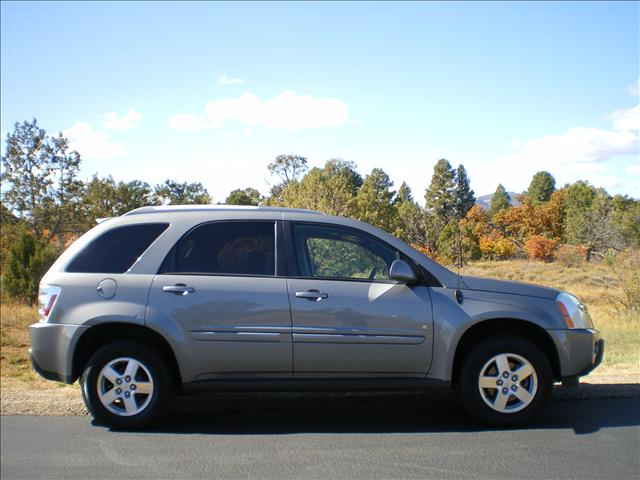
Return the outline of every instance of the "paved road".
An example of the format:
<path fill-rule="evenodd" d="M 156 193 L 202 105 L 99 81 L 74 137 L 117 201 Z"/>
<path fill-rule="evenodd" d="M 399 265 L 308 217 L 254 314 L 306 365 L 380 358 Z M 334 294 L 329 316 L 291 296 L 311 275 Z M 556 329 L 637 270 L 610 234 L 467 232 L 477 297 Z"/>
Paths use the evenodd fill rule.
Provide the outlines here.
<path fill-rule="evenodd" d="M 175 413 L 167 418 L 162 428 L 143 432 L 117 432 L 93 425 L 88 417 L 1 417 L 1 476 L 3 480 L 18 478 L 118 478 L 534 478 L 640 478 L 640 403 L 638 398 L 553 401 L 540 419 L 526 428 L 495 430 L 478 427 L 451 402 L 426 402 L 422 397 L 389 395 L 378 398 L 345 396 L 313 398 L 290 396 L 269 398 L 241 397 L 221 401 L 218 414 Z"/>

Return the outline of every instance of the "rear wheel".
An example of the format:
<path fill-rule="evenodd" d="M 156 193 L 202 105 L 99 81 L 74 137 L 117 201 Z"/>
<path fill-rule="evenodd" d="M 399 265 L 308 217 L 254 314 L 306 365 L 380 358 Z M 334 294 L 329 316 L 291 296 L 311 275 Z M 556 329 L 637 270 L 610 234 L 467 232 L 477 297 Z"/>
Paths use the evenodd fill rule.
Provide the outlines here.
<path fill-rule="evenodd" d="M 534 344 L 523 338 L 509 335 L 502 337 L 492 337 L 481 342 L 468 352 L 463 362 L 459 378 L 459 391 L 462 402 L 469 412 L 482 422 L 498 425 L 514 424 L 528 421 L 537 415 L 548 399 L 552 385 L 552 371 L 546 355 Z"/>
<path fill-rule="evenodd" d="M 132 342 L 121 341 L 109 344 L 101 348 L 90 358 L 80 379 L 83 399 L 88 411 L 98 422 L 109 426 L 121 428 L 138 427 L 150 424 L 162 414 L 170 398 L 172 390 L 171 376 L 168 369 L 155 350 Z"/>

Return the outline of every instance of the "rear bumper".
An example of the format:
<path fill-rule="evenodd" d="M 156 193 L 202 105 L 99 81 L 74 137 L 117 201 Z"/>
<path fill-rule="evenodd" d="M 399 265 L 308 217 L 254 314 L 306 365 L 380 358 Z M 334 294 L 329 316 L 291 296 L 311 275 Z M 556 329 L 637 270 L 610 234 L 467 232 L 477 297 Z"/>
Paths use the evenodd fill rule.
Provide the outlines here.
<path fill-rule="evenodd" d="M 46 379 L 59 381 L 71 384 L 75 379 L 73 373 L 73 356 L 78 339 L 90 327 L 79 325 L 51 324 L 47 323 L 38 323 L 30 326 L 30 336 L 31 346 L 29 353 L 32 366 L 36 372 Z"/>
<path fill-rule="evenodd" d="M 604 354 L 604 341 L 598 331 L 590 329 L 575 329 L 571 330 L 549 330 L 549 333 L 555 342 L 559 357 L 561 377 L 578 377 L 586 375 L 595 369 L 602 362 Z"/>

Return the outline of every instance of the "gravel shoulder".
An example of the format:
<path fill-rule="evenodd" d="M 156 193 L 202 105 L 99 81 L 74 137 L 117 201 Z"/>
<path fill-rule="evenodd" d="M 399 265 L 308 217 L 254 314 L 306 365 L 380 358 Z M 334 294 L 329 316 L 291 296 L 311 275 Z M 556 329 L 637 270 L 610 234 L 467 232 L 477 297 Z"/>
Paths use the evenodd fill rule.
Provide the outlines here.
<path fill-rule="evenodd" d="M 355 407 L 354 402 L 375 402 L 379 399 L 388 399 L 392 397 L 404 402 L 424 401 L 437 403 L 455 401 L 455 396 L 450 392 L 434 392 L 424 394 L 414 393 L 400 394 L 393 392 L 296 393 L 231 393 L 225 394 L 209 393 L 179 397 L 174 403 L 173 410 L 182 413 L 208 413 L 224 411 L 260 410 L 267 411 L 271 409 L 278 411 L 315 409 L 320 401 L 324 408 L 331 410 L 347 410 Z M 88 415 L 82 401 L 78 384 L 68 385 L 45 381 L 27 382 L 18 379 L 2 378 L 0 382 L 0 415 L 28 415 L 71 416 Z M 622 368 L 604 367 L 598 373 L 582 378 L 579 388 L 564 388 L 557 385 L 551 399 L 556 401 L 584 399 L 640 398 L 640 375 L 635 368 Z"/>

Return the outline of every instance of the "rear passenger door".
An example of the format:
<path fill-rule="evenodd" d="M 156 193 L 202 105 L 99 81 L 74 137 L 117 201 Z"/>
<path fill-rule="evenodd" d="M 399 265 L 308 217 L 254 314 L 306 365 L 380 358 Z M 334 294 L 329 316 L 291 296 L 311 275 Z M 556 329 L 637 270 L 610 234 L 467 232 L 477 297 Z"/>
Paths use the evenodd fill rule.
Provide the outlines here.
<path fill-rule="evenodd" d="M 277 221 L 217 221 L 199 225 L 184 235 L 169 253 L 154 280 L 150 295 L 147 319 L 151 326 L 184 339 L 180 344 L 184 382 L 225 378 L 292 377 L 291 320 L 285 279 L 278 268 Z"/>

